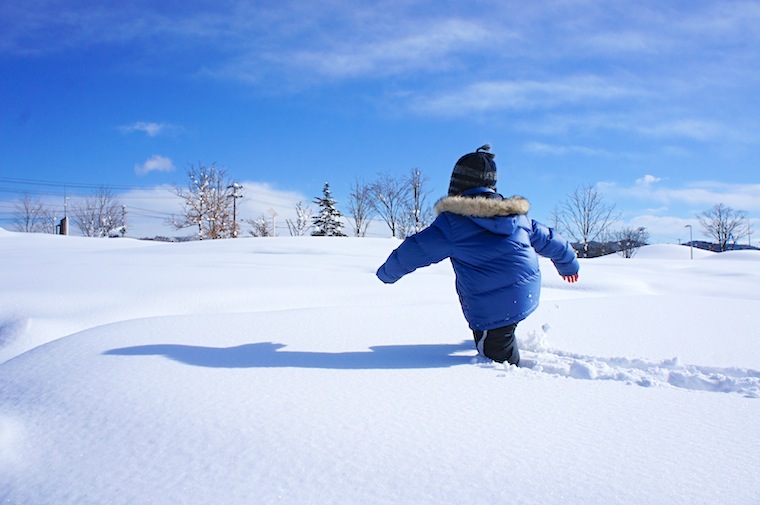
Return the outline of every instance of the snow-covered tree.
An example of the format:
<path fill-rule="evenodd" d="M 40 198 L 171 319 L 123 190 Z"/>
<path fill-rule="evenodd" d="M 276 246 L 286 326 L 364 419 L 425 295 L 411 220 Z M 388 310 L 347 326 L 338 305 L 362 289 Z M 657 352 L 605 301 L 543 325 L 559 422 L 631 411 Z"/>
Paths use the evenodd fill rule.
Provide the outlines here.
<path fill-rule="evenodd" d="M 109 187 L 101 187 L 96 193 L 83 199 L 72 206 L 72 221 L 84 236 L 91 237 L 106 237 L 124 234 L 126 225 L 125 220 L 126 213 L 125 208 L 118 197 L 113 194 Z"/>
<path fill-rule="evenodd" d="M 197 225 L 199 239 L 208 238 L 214 239 L 232 236 L 234 226 L 233 212 L 234 186 L 227 179 L 226 170 L 213 164 L 206 166 L 199 164 L 189 168 L 188 175 L 189 181 L 185 189 L 175 185 L 175 193 L 184 201 L 183 215 L 178 218 L 172 218 L 170 224 L 179 229 Z"/>
<path fill-rule="evenodd" d="M 332 198 L 328 182 L 326 182 L 323 189 L 323 196 L 314 198 L 314 203 L 318 205 L 319 209 L 318 213 L 313 219 L 314 231 L 310 234 L 313 236 L 332 236 L 345 237 L 343 230 L 342 215 L 336 207 L 336 201 Z"/>
<path fill-rule="evenodd" d="M 294 220 L 286 219 L 286 223 L 288 227 L 291 236 L 304 236 L 312 226 L 312 215 L 313 213 L 311 208 L 303 206 L 302 202 L 298 202 L 296 205 L 296 219 Z"/>
<path fill-rule="evenodd" d="M 274 224 L 270 218 L 263 214 L 255 219 L 249 219 L 243 220 L 251 226 L 249 233 L 254 237 L 271 237 L 275 236 Z"/>

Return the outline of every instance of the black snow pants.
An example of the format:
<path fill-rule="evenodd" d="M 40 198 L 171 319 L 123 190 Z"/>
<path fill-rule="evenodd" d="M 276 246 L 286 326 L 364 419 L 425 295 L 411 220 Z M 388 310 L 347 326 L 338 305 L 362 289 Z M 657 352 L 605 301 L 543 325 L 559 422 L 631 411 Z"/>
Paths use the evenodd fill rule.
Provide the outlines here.
<path fill-rule="evenodd" d="M 517 323 L 494 329 L 479 331 L 473 331 L 475 344 L 479 354 L 500 363 L 507 362 L 519 366 L 520 356 L 515 334 Z"/>

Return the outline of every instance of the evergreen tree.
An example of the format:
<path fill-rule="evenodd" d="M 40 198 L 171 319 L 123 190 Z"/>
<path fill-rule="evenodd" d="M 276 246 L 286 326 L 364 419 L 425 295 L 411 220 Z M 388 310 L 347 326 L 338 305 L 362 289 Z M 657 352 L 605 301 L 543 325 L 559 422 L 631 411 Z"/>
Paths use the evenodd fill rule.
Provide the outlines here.
<path fill-rule="evenodd" d="M 343 230 L 342 215 L 335 206 L 337 202 L 332 198 L 328 182 L 326 182 L 323 189 L 323 196 L 315 198 L 313 202 L 319 207 L 319 212 L 313 219 L 314 230 L 311 236 L 332 236 L 345 237 Z"/>

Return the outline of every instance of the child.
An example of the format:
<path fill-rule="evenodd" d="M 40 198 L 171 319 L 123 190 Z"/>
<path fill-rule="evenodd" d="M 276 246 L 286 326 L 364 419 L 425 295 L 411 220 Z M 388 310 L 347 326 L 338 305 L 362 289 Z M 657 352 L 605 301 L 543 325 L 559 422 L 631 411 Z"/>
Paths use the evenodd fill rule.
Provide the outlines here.
<path fill-rule="evenodd" d="M 452 174 L 448 194 L 435 204 L 436 219 L 429 227 L 414 235 L 407 237 L 378 270 L 376 276 L 385 283 L 393 283 L 415 270 L 450 257 L 456 278 L 456 288 L 465 318 L 473 332 L 476 348 L 481 355 L 501 363 L 506 362 L 519 366 L 520 356 L 515 337 L 516 325 L 538 307 L 541 282 L 537 253 L 552 260 L 558 272 L 567 282 L 574 283 L 578 280 L 579 265 L 574 251 L 566 240 L 551 229 L 527 217 L 529 202 L 520 196 L 505 198 L 496 191 L 496 166 L 488 144 L 457 160 Z"/>

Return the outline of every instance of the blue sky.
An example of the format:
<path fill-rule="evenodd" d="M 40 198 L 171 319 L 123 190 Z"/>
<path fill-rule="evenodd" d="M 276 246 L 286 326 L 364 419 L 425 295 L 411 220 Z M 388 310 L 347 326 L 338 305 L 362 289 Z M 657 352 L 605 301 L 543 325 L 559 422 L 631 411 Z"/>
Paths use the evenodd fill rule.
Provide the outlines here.
<path fill-rule="evenodd" d="M 115 2 L 30 0 L 2 3 L 0 27 L 0 226 L 8 227 L 13 205 L 25 191 L 63 207 L 63 192 L 72 199 L 104 184 L 123 196 L 136 235 L 173 234 L 162 219 L 179 208 L 167 186 L 184 183 L 189 163 L 216 163 L 247 188 L 242 217 L 256 217 L 272 208 L 285 217 L 298 201 L 311 202 L 328 180 L 340 207 L 355 176 L 370 181 L 381 171 L 401 176 L 416 166 L 427 177 L 431 200 L 444 195 L 455 159 L 487 142 L 496 153 L 501 193 L 525 195 L 532 203 L 531 217 L 547 222 L 555 205 L 578 186 L 594 184 L 623 215 L 621 225 L 646 226 L 656 242 L 688 241 L 687 223 L 697 225 L 695 215 L 719 202 L 748 212 L 753 219 L 760 215 L 760 30 L 760 2 L 719 0 L 614 2 L 597 0 L 523 1 L 215 1 Z"/>

